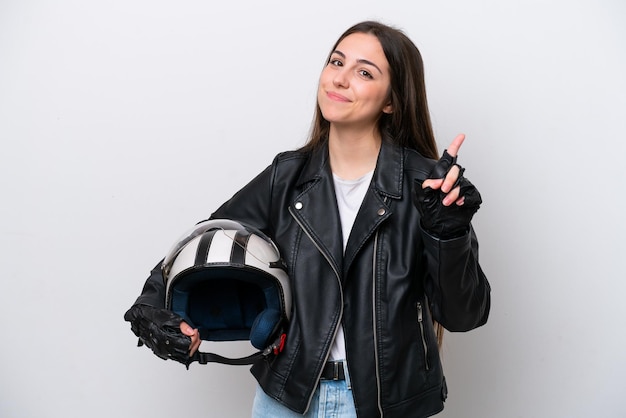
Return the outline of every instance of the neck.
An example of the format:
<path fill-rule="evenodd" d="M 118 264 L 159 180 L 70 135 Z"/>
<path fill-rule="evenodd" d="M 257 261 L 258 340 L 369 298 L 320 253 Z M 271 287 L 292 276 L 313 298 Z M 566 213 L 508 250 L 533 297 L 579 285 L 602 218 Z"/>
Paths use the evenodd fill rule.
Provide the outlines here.
<path fill-rule="evenodd" d="M 329 151 L 331 168 L 333 173 L 342 178 L 347 180 L 360 178 L 361 177 L 375 168 L 381 144 L 381 139 L 380 135 L 377 131 L 353 132 L 348 132 L 336 129 L 331 126 L 329 134 Z"/>

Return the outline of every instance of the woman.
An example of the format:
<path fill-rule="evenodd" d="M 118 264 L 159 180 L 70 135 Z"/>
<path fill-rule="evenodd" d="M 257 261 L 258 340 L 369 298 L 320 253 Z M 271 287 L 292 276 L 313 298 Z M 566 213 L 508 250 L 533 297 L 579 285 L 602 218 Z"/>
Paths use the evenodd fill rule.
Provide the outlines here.
<path fill-rule="evenodd" d="M 283 352 L 256 362 L 250 369 L 259 384 L 253 407 L 253 417 L 341 416 L 352 417 L 426 417 L 441 412 L 447 392 L 439 355 L 436 325 L 452 331 L 467 331 L 486 323 L 490 305 L 490 287 L 478 263 L 478 243 L 469 222 L 481 202 L 479 193 L 464 176 L 455 158 L 465 136 L 459 135 L 439 160 L 428 111 L 421 56 L 414 44 L 400 31 L 377 22 L 362 22 L 345 31 L 332 49 L 319 80 L 316 116 L 309 142 L 299 150 L 279 154 L 271 165 L 210 216 L 233 219 L 259 228 L 275 241 L 289 269 L 294 306 Z M 162 308 L 163 295 L 162 275 L 157 266 L 136 303 Z M 182 321 L 179 330 L 191 338 L 190 355 L 201 343 L 197 331 Z"/>

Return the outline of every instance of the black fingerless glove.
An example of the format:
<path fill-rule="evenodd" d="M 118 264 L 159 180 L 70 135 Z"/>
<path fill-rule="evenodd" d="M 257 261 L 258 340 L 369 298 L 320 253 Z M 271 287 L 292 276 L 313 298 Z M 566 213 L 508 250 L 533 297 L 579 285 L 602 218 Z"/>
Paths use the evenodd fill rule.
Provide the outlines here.
<path fill-rule="evenodd" d="M 180 316 L 168 310 L 140 304 L 134 305 L 125 313 L 124 319 L 130 323 L 132 332 L 139 338 L 139 346 L 144 344 L 153 351 L 155 355 L 165 360 L 170 359 L 180 362 L 188 367 L 191 361 L 189 354 L 189 349 L 191 342 L 191 338 L 180 331 L 180 325 L 183 320 Z"/>
<path fill-rule="evenodd" d="M 441 239 L 451 239 L 465 235 L 469 230 L 471 219 L 479 208 L 482 202 L 480 194 L 473 184 L 463 176 L 464 169 L 459 166 L 460 170 L 459 177 L 453 187 L 460 186 L 460 192 L 459 197 L 464 197 L 464 203 L 460 206 L 453 202 L 450 206 L 443 206 L 443 200 L 447 194 L 438 189 L 434 191 L 431 187 L 422 188 L 423 181 L 415 180 L 414 187 L 414 203 L 421 216 L 421 224 L 423 229 L 430 234 Z M 442 179 L 456 163 L 456 158 L 444 151 L 443 155 L 430 172 L 428 179 Z"/>

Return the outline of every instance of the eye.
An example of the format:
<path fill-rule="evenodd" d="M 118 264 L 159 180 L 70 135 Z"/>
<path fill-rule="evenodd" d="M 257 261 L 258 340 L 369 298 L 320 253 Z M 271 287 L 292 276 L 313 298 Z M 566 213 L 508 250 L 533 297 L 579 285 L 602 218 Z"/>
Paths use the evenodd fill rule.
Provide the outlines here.
<path fill-rule="evenodd" d="M 374 78 L 373 77 L 371 73 L 369 71 L 362 69 L 363 70 L 359 70 L 359 74 L 364 77 L 370 79 Z"/>
<path fill-rule="evenodd" d="M 336 58 L 332 58 L 329 60 L 329 64 L 335 66 L 343 66 L 343 63 L 340 59 Z"/>

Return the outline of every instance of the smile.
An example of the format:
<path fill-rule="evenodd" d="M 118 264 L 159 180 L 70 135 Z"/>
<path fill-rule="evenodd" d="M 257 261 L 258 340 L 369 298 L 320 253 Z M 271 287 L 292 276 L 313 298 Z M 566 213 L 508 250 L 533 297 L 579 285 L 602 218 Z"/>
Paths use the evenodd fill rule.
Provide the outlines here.
<path fill-rule="evenodd" d="M 350 100 L 344 96 L 337 93 L 331 92 L 327 92 L 327 97 L 331 100 L 341 102 L 350 102 Z"/>

